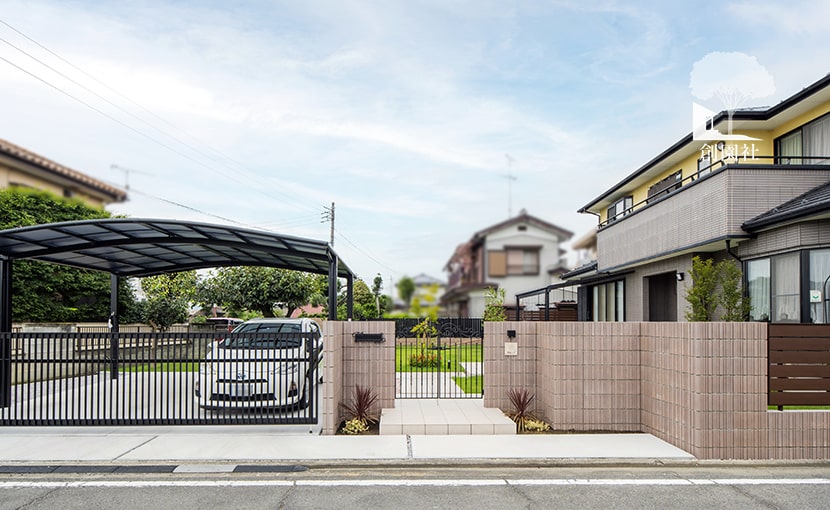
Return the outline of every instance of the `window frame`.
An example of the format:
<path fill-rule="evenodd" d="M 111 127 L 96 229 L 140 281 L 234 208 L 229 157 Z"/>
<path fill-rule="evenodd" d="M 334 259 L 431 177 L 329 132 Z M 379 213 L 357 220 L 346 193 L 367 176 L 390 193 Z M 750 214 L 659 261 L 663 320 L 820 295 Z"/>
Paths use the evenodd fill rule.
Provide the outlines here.
<path fill-rule="evenodd" d="M 830 113 L 826 113 L 799 126 L 789 131 L 774 139 L 774 156 L 773 161 L 782 164 L 790 164 L 794 165 L 809 164 L 826 164 L 827 159 L 820 160 L 808 158 L 830 157 L 830 154 L 817 154 L 805 155 L 805 136 L 804 129 L 809 128 L 813 125 L 830 120 Z M 785 156 L 781 154 L 782 141 L 799 134 L 800 142 L 800 150 L 798 155 L 791 155 Z"/>
<path fill-rule="evenodd" d="M 541 246 L 504 246 L 505 258 L 505 262 L 506 276 L 536 276 L 540 274 L 541 268 Z M 522 264 L 511 264 L 511 253 L 516 253 L 520 252 L 522 256 Z M 527 254 L 533 254 L 535 258 L 535 264 L 527 264 Z"/>
<path fill-rule="evenodd" d="M 619 199 L 606 209 L 606 223 L 611 223 L 631 213 L 633 208 L 633 195 L 629 195 Z M 617 209 L 622 203 L 622 210 L 618 212 Z M 614 215 L 610 214 L 612 210 L 614 210 Z"/>

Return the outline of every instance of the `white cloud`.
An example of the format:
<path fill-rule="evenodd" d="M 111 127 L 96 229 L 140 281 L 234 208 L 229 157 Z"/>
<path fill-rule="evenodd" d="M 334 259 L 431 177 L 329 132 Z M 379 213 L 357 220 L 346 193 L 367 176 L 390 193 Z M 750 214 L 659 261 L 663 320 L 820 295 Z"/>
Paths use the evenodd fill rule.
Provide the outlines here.
<path fill-rule="evenodd" d="M 827 34 L 828 30 L 827 20 L 830 19 L 830 4 L 820 0 L 791 0 L 786 2 L 770 1 L 737 2 L 726 5 L 727 16 L 741 24 L 751 24 L 764 27 L 764 30 L 797 35 L 810 35 Z"/>

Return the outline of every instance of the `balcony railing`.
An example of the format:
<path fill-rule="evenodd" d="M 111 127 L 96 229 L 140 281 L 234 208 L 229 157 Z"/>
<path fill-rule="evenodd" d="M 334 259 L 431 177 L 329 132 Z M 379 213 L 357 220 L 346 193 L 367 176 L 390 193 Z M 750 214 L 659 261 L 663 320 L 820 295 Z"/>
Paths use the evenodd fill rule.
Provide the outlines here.
<path fill-rule="evenodd" d="M 739 164 L 760 164 L 758 163 L 751 163 L 739 157 L 727 157 L 713 162 L 709 165 L 699 168 L 697 172 L 679 181 L 673 181 L 663 189 L 651 194 L 644 200 L 635 203 L 630 207 L 600 223 L 598 229 L 602 229 L 624 219 L 628 215 L 660 201 L 677 192 L 682 191 L 684 187 L 701 179 L 706 178 L 721 171 L 728 166 Z M 760 160 L 762 165 L 788 167 L 799 165 L 830 165 L 830 156 L 801 156 L 797 157 L 789 156 L 759 156 L 755 155 L 752 161 Z"/>

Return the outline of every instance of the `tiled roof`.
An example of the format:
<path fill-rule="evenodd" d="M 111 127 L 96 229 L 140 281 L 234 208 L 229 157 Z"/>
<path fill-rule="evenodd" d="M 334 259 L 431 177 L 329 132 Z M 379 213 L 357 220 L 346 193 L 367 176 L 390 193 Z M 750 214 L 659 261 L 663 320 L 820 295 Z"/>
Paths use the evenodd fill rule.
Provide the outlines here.
<path fill-rule="evenodd" d="M 593 260 L 588 263 L 582 265 L 560 276 L 564 280 L 592 272 L 596 271 L 598 266 L 596 260 Z"/>
<path fill-rule="evenodd" d="M 830 181 L 797 197 L 745 222 L 741 227 L 748 232 L 754 232 L 770 226 L 822 213 L 830 212 Z"/>
<path fill-rule="evenodd" d="M 512 217 L 506 220 L 486 228 L 474 234 L 473 240 L 482 239 L 494 232 L 516 224 L 525 223 L 531 224 L 548 231 L 554 233 L 564 240 L 568 240 L 573 236 L 572 232 L 536 217 L 529 214 L 523 209 L 518 216 Z"/>
<path fill-rule="evenodd" d="M 120 202 L 126 200 L 127 196 L 126 191 L 120 189 L 93 178 L 85 174 L 67 167 L 10 142 L 0 139 L 0 155 L 6 155 L 25 162 L 29 163 L 49 172 L 76 182 L 88 188 L 96 190 L 98 192 L 109 196 L 112 202 Z"/>

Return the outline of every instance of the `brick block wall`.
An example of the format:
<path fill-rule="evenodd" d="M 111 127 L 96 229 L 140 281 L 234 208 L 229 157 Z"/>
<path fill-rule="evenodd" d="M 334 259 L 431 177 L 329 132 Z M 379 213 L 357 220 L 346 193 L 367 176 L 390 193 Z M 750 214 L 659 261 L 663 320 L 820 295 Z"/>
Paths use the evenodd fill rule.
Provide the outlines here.
<path fill-rule="evenodd" d="M 338 404 L 352 399 L 354 389 L 357 385 L 372 388 L 378 396 L 375 406 L 374 412 L 379 418 L 381 409 L 394 407 L 395 387 L 395 324 L 390 321 L 367 321 L 341 322 L 325 321 L 323 326 L 325 336 L 324 373 L 323 426 L 323 434 L 334 434 L 343 418 Z M 363 342 L 356 342 L 353 335 L 358 332 L 383 334 L 385 342 L 381 343 Z"/>
<path fill-rule="evenodd" d="M 761 323 L 591 323 L 522 321 L 484 323 L 484 406 L 512 411 L 506 391 L 525 388 L 536 394 L 535 411 L 556 429 L 583 431 L 640 431 L 650 433 L 702 459 L 830 459 L 830 411 L 769 411 L 767 404 L 767 324 Z M 326 352 L 324 363 L 324 433 L 333 434 L 341 419 L 337 404 L 347 398 L 356 384 L 372 387 L 379 394 L 378 408 L 394 406 L 395 384 L 394 322 L 325 322 Z M 354 343 L 353 332 L 383 333 L 387 342 L 380 344 Z M 505 352 L 506 343 L 516 343 L 516 355 Z"/>

